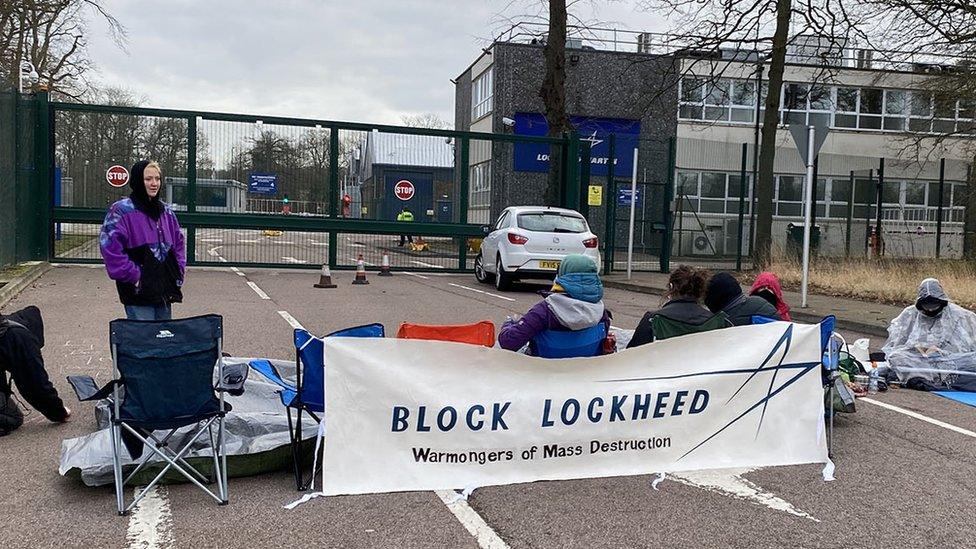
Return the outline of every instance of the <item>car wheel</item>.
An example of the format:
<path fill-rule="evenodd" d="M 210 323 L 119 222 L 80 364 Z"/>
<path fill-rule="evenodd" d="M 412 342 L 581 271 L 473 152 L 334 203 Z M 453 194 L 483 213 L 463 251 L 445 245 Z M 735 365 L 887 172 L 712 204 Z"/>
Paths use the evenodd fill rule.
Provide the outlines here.
<path fill-rule="evenodd" d="M 491 274 L 485 270 L 484 265 L 483 257 L 480 253 L 475 259 L 474 268 L 475 276 L 477 281 L 481 283 L 489 283 L 491 280 Z"/>
<path fill-rule="evenodd" d="M 500 291 L 505 291 L 510 289 L 512 284 L 512 278 L 510 274 L 505 273 L 502 263 L 500 255 L 496 260 L 495 288 Z"/>

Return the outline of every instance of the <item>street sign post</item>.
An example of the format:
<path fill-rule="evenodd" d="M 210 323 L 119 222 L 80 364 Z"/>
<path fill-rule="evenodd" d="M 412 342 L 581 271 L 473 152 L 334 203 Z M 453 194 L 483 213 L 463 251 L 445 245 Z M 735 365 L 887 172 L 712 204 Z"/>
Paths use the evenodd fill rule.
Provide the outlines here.
<path fill-rule="evenodd" d="M 810 245 L 812 228 L 811 223 L 815 194 L 814 171 L 814 161 L 827 136 L 829 128 L 823 123 L 806 126 L 801 124 L 791 124 L 789 128 L 801 157 L 804 161 L 806 166 L 805 198 L 804 209 L 804 230 L 802 260 L 801 302 L 801 308 L 807 308 Z"/>
<path fill-rule="evenodd" d="M 112 187 L 119 188 L 123 187 L 128 183 L 129 177 L 129 172 L 124 166 L 118 165 L 112 165 L 106 172 L 106 180 Z"/>

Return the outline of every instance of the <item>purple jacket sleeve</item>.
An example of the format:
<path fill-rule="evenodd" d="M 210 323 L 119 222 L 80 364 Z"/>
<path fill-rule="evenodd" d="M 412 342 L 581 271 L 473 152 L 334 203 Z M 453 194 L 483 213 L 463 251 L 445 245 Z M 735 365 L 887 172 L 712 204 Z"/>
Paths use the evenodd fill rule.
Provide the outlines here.
<path fill-rule="evenodd" d="M 179 267 L 181 280 L 185 280 L 186 258 L 186 249 L 185 238 L 182 232 L 178 221 L 174 213 L 171 212 L 175 238 L 174 247 L 175 256 Z"/>
<path fill-rule="evenodd" d="M 549 328 L 549 314 L 548 307 L 545 301 L 540 301 L 535 305 L 520 319 L 516 322 L 508 323 L 502 327 L 498 336 L 499 347 L 509 350 L 518 351 L 534 337 L 541 332 Z"/>
<path fill-rule="evenodd" d="M 125 248 L 128 238 L 123 217 L 117 205 L 113 205 L 109 211 L 102 226 L 99 239 L 100 249 L 109 277 L 114 280 L 132 284 L 139 282 L 140 278 L 140 271 L 137 265 L 131 261 L 125 252 Z"/>

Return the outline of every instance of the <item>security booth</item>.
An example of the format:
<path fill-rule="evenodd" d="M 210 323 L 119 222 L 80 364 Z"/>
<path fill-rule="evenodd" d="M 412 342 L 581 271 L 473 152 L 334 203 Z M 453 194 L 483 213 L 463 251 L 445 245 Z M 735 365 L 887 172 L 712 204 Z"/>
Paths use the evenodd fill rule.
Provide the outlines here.
<path fill-rule="evenodd" d="M 246 208 L 247 187 L 244 183 L 230 179 L 196 179 L 196 209 L 200 212 L 244 212 Z M 164 200 L 171 205 L 175 211 L 186 211 L 187 197 L 187 181 L 185 177 L 165 177 L 164 194 Z"/>

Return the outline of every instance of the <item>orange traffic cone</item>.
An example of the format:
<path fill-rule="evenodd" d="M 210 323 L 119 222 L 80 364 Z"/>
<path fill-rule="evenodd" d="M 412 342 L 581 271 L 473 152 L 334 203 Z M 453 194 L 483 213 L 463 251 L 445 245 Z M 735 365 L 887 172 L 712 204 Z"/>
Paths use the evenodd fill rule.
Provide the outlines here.
<path fill-rule="evenodd" d="M 328 264 L 323 264 L 321 270 L 320 279 L 318 283 L 313 285 L 313 287 L 318 288 L 336 288 L 337 286 L 332 283 L 331 277 L 331 273 Z"/>
<path fill-rule="evenodd" d="M 390 264 L 388 254 L 383 254 L 382 261 L 381 270 L 380 268 L 379 276 L 392 276 L 392 272 L 390 270 Z"/>
<path fill-rule="evenodd" d="M 362 254 L 359 254 L 357 261 L 357 268 L 355 278 L 352 284 L 356 285 L 369 284 L 366 273 L 365 268 L 365 263 Z"/>

